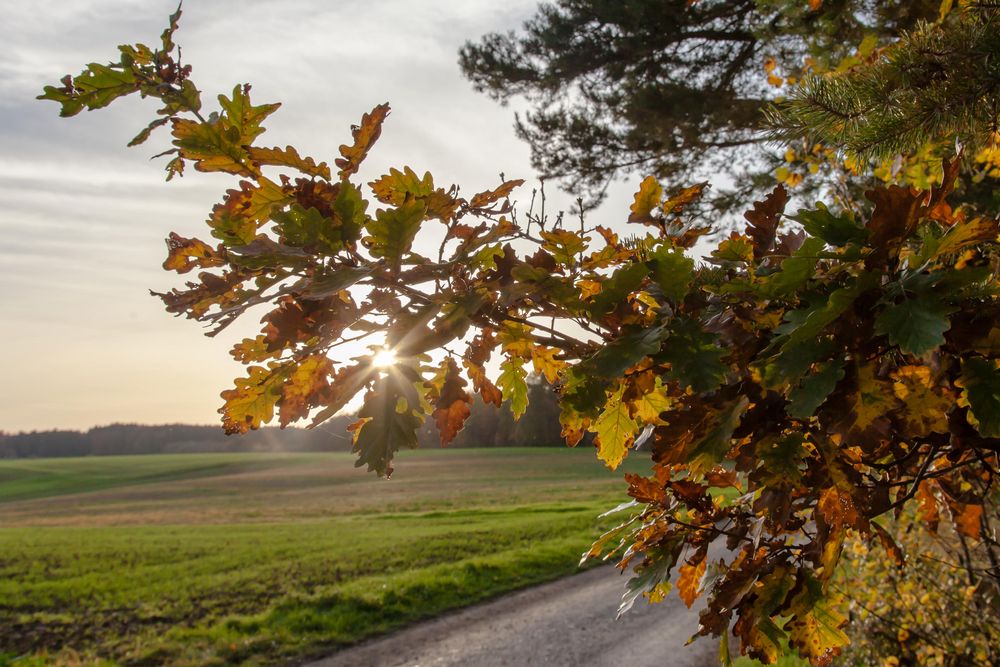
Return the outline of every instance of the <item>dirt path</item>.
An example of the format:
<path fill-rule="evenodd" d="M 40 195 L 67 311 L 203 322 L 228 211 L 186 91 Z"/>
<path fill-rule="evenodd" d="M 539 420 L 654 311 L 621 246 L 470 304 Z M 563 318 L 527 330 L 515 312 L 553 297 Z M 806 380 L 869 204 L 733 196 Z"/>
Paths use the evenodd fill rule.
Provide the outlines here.
<path fill-rule="evenodd" d="M 640 600 L 620 621 L 614 618 L 625 581 L 612 567 L 603 567 L 516 593 L 407 628 L 396 633 L 345 650 L 303 667 L 510 667 L 533 666 L 560 667 L 595 667 L 628 665 L 632 667 L 705 667 L 716 664 L 717 641 L 705 638 L 688 647 L 683 644 L 697 630 L 697 608 L 688 611 L 674 592 L 660 605 L 648 605 Z"/>

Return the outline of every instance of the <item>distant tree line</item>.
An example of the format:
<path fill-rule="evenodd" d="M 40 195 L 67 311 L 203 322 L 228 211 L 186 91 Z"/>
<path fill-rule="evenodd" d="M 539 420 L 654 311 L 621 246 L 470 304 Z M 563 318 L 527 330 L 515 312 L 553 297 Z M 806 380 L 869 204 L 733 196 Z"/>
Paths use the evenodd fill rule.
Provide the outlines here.
<path fill-rule="evenodd" d="M 351 414 L 333 418 L 314 430 L 299 428 L 265 428 L 240 435 L 226 436 L 220 427 L 178 424 L 159 425 L 115 424 L 93 428 L 86 431 L 64 430 L 36 431 L 10 434 L 0 431 L 0 458 L 25 458 L 208 452 L 302 452 L 347 451 L 351 449 L 351 438 L 346 428 L 355 418 Z M 472 405 L 470 417 L 451 447 L 563 446 L 558 419 L 559 410 L 556 397 L 548 385 L 539 379 L 529 383 L 530 406 L 520 421 L 515 422 L 506 402 L 499 408 L 478 400 Z M 419 432 L 420 447 L 437 447 L 439 442 L 436 428 L 430 419 Z"/>

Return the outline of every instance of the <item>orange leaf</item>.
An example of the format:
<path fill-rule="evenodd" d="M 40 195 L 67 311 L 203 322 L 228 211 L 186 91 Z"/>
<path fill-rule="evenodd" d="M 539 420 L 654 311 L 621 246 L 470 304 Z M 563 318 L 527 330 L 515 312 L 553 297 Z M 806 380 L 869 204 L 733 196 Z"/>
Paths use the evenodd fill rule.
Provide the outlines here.
<path fill-rule="evenodd" d="M 514 188 L 518 187 L 524 183 L 524 179 L 514 179 L 516 180 L 505 181 L 497 189 L 481 192 L 473 196 L 469 204 L 470 208 L 475 209 L 483 208 L 500 199 L 508 197 Z"/>
<path fill-rule="evenodd" d="M 171 270 L 181 273 L 185 273 L 196 267 L 201 268 L 217 267 L 226 264 L 225 252 L 222 248 L 215 250 L 201 240 L 184 238 L 175 233 L 171 232 L 166 241 L 168 249 L 168 256 L 163 265 L 164 270 Z"/>
<path fill-rule="evenodd" d="M 835 530 L 845 526 L 856 526 L 860 519 L 852 497 L 847 493 L 835 487 L 830 487 L 821 492 L 818 508 L 824 518 Z"/>
<path fill-rule="evenodd" d="M 696 564 L 692 565 L 686 563 L 679 568 L 679 576 L 677 584 L 679 595 L 689 609 L 698 597 L 701 580 L 706 568 L 706 560 L 703 556 Z"/>
<path fill-rule="evenodd" d="M 954 522 L 958 531 L 971 539 L 978 540 L 980 536 L 980 521 L 983 511 L 983 505 L 966 504 L 954 517 Z"/>

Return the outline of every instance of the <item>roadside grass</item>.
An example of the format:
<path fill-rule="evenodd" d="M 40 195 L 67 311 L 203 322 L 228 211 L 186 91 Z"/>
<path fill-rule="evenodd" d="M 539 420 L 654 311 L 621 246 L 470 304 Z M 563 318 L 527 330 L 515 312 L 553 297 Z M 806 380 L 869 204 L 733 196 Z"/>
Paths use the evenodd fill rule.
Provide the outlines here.
<path fill-rule="evenodd" d="M 99 659 L 122 665 L 264 665 L 318 654 L 426 617 L 576 571 L 579 556 L 610 521 L 595 517 L 623 499 L 624 481 L 600 467 L 589 450 L 461 450 L 406 453 L 392 482 L 377 480 L 353 468 L 349 455 L 202 455 L 115 457 L 96 473 L 87 464 L 75 469 L 69 459 L 58 462 L 69 487 L 95 490 L 72 495 L 56 485 L 48 497 L 0 502 L 0 654 L 0 665 L 93 664 Z M 144 463 L 144 472 L 132 484 L 100 486 L 86 476 L 130 469 L 131 463 Z M 11 462 L 0 462 L 0 476 L 11 472 Z M 628 470 L 641 471 L 647 464 L 637 459 Z M 158 470 L 170 478 L 150 482 Z M 206 474 L 206 465 L 221 466 Z"/>

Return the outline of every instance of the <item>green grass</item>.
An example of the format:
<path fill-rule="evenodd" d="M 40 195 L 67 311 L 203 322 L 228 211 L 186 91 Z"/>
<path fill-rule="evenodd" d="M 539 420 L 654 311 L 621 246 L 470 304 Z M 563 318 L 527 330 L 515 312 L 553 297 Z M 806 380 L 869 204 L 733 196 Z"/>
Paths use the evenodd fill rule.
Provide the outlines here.
<path fill-rule="evenodd" d="M 623 499 L 624 482 L 594 461 L 592 450 L 503 450 L 418 451 L 401 456 L 393 481 L 378 480 L 354 468 L 348 455 L 188 455 L 0 462 L 0 477 L 18 488 L 0 495 L 4 529 L 0 527 L 0 652 L 24 657 L 13 664 L 78 664 L 102 658 L 114 664 L 181 665 L 267 664 L 318 653 L 451 609 L 575 571 L 579 556 L 602 528 L 595 516 Z M 629 469 L 642 470 L 638 458 Z"/>

